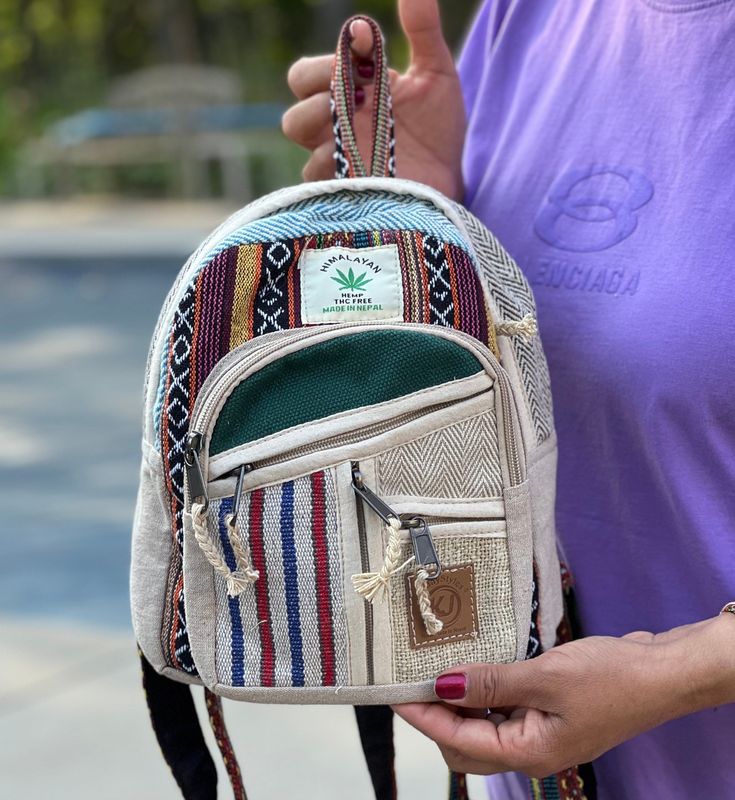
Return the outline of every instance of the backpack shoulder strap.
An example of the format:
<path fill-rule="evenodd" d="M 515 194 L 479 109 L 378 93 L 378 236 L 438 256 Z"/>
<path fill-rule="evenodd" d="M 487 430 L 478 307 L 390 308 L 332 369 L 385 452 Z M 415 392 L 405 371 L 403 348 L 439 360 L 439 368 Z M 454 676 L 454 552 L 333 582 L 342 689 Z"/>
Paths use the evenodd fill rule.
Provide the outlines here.
<path fill-rule="evenodd" d="M 140 652 L 143 684 L 152 725 L 162 753 L 185 800 L 217 800 L 217 770 L 206 743 L 193 700 L 190 686 L 176 682 L 157 673 Z M 393 711 L 387 706 L 356 706 L 355 711 L 361 743 L 374 791 L 376 800 L 397 800 L 393 727 Z M 206 705 L 211 726 L 228 772 L 234 800 L 248 800 L 240 770 L 225 724 L 221 698 L 205 689 Z M 468 800 L 465 776 L 457 773 L 450 773 L 449 800 Z"/>
<path fill-rule="evenodd" d="M 397 792 L 394 763 L 395 757 L 393 730 L 393 710 L 388 706 L 355 706 L 355 713 L 362 747 L 375 794 L 376 800 L 396 800 Z"/>
<path fill-rule="evenodd" d="M 206 743 L 194 703 L 190 687 L 158 674 L 139 651 L 142 673 L 142 680 L 152 726 L 164 758 L 185 800 L 217 800 L 217 770 Z M 239 766 L 224 721 L 221 699 L 205 689 L 205 697 L 209 720 L 226 767 L 235 800 L 247 800 Z"/>

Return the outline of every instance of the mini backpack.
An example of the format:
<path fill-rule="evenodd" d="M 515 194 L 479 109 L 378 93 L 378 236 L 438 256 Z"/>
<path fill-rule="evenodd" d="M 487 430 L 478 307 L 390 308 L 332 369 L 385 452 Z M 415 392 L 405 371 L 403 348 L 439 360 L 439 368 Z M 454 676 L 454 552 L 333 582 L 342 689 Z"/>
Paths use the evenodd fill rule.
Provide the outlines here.
<path fill-rule="evenodd" d="M 184 798 L 216 797 L 216 772 L 203 740 L 187 684 L 204 684 L 207 706 L 236 798 L 246 797 L 222 715 L 221 697 L 267 703 L 352 703 L 377 799 L 395 798 L 391 703 L 434 701 L 433 680 L 441 671 L 463 662 L 508 662 L 529 658 L 554 645 L 566 625 L 554 523 L 556 449 L 548 371 L 536 326 L 533 294 L 518 268 L 491 233 L 466 209 L 425 185 L 395 178 L 394 139 L 388 76 L 380 30 L 368 17 L 352 17 L 342 29 L 331 87 L 337 179 L 282 189 L 243 207 L 206 238 L 182 269 L 164 304 L 151 345 L 146 376 L 142 468 L 133 532 L 131 581 L 132 613 L 153 727 Z M 366 169 L 356 144 L 349 24 L 364 18 L 374 30 L 376 71 L 371 162 Z M 593 797 L 576 768 L 531 785 L 533 797 Z M 449 797 L 467 797 L 464 776 L 452 774 Z"/>

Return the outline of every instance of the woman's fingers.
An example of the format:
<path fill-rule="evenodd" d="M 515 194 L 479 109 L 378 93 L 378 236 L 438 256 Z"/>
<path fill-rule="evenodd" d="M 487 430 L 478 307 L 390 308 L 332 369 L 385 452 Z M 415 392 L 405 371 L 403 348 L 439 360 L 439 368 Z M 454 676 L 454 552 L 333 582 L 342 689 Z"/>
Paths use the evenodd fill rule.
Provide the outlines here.
<path fill-rule="evenodd" d="M 334 57 L 330 55 L 312 57 L 302 57 L 290 67 L 287 77 L 288 86 L 296 97 L 301 100 L 322 92 L 329 91 L 331 74 Z"/>
<path fill-rule="evenodd" d="M 460 666 L 438 677 L 435 682 L 435 691 L 439 699 L 454 705 L 472 708 L 487 707 L 501 710 L 505 707 L 533 706 L 542 691 L 539 685 L 542 675 L 538 666 L 540 659 L 535 661 L 525 661 L 506 664 L 492 664 L 478 663 Z"/>
<path fill-rule="evenodd" d="M 284 134 L 287 138 L 304 147 L 311 150 L 328 140 L 333 141 L 332 118 L 329 92 L 321 92 L 299 102 L 287 109 L 282 118 L 281 125 Z M 359 110 L 370 96 L 370 91 L 358 86 L 355 90 L 355 107 Z"/>
<path fill-rule="evenodd" d="M 488 708 L 464 708 L 458 709 L 459 715 L 466 718 L 487 719 L 488 717 Z"/>
<path fill-rule="evenodd" d="M 484 719 L 467 718 L 460 715 L 457 710 L 438 703 L 395 705 L 393 710 L 407 722 L 433 740 L 443 749 L 447 748 L 460 754 L 462 758 L 472 761 L 479 761 L 491 765 L 490 771 L 512 770 L 517 765 L 503 748 L 498 735 L 499 727 Z"/>
<path fill-rule="evenodd" d="M 330 137 L 330 140 L 325 142 L 319 146 L 312 152 L 311 156 L 301 172 L 305 181 L 316 181 L 329 179 L 335 177 L 334 144 Z"/>
<path fill-rule="evenodd" d="M 302 57 L 291 66 L 287 75 L 287 84 L 297 99 L 302 100 L 319 93 L 329 91 L 332 70 L 334 59 L 333 55 Z M 373 40 L 371 28 L 364 22 L 359 20 L 352 24 L 353 37 L 351 48 L 354 54 L 353 75 L 356 86 L 363 86 L 371 83 L 374 77 L 374 65 L 372 59 Z"/>
<path fill-rule="evenodd" d="M 411 49 L 411 65 L 422 71 L 443 74 L 454 75 L 455 70 L 453 56 L 443 34 L 439 6 L 437 0 L 399 0 L 398 7 L 401 24 Z"/>
<path fill-rule="evenodd" d="M 290 67 L 287 78 L 288 85 L 292 92 L 299 100 L 303 100 L 313 95 L 329 91 L 333 61 L 333 56 L 303 57 Z M 355 86 L 360 87 L 369 85 L 373 82 L 374 74 L 374 66 L 373 61 L 359 61 L 353 65 L 353 77 Z"/>
<path fill-rule="evenodd" d="M 372 58 L 373 44 L 373 33 L 368 23 L 362 20 L 356 20 L 350 25 L 351 43 L 351 50 L 358 59 L 368 60 Z"/>
<path fill-rule="evenodd" d="M 332 136 L 331 129 L 331 117 L 329 92 L 320 92 L 309 97 L 289 108 L 282 117 L 282 129 L 286 137 L 305 148 L 314 149 Z"/>

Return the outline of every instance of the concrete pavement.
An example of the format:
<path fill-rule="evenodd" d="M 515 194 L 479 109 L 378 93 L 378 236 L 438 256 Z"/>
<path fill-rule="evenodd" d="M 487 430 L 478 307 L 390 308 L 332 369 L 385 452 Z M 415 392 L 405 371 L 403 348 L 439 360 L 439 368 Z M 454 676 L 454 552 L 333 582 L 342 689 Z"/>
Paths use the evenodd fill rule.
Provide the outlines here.
<path fill-rule="evenodd" d="M 0 797 L 17 800 L 175 800 L 180 796 L 162 758 L 148 721 L 132 635 L 124 631 L 109 633 L 94 628 L 7 617 L 0 618 L 0 640 L 3 644 L 0 701 Z M 352 712 L 349 707 L 299 707 L 240 704 L 225 701 L 226 716 L 251 800 L 371 800 L 372 794 Z M 397 767 L 400 800 L 446 800 L 446 771 L 435 747 L 399 719 L 396 725 Z M 200 690 L 195 690 L 195 698 L 220 775 L 220 798 L 231 797 L 224 770 L 208 728 Z M 471 778 L 474 798 L 484 797 L 480 778 Z"/>

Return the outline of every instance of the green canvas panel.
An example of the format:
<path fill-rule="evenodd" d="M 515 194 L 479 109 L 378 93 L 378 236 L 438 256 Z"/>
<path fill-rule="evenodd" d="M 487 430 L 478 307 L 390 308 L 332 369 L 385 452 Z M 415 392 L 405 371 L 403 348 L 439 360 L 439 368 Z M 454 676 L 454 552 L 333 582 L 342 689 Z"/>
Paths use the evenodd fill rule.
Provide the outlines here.
<path fill-rule="evenodd" d="M 467 349 L 444 338 L 411 330 L 383 330 L 345 335 L 304 348 L 267 365 L 235 388 L 220 413 L 211 439 L 209 453 L 213 455 L 300 424 L 324 418 L 334 414 L 395 399 L 422 389 L 473 375 L 482 370 L 482 365 Z"/>

